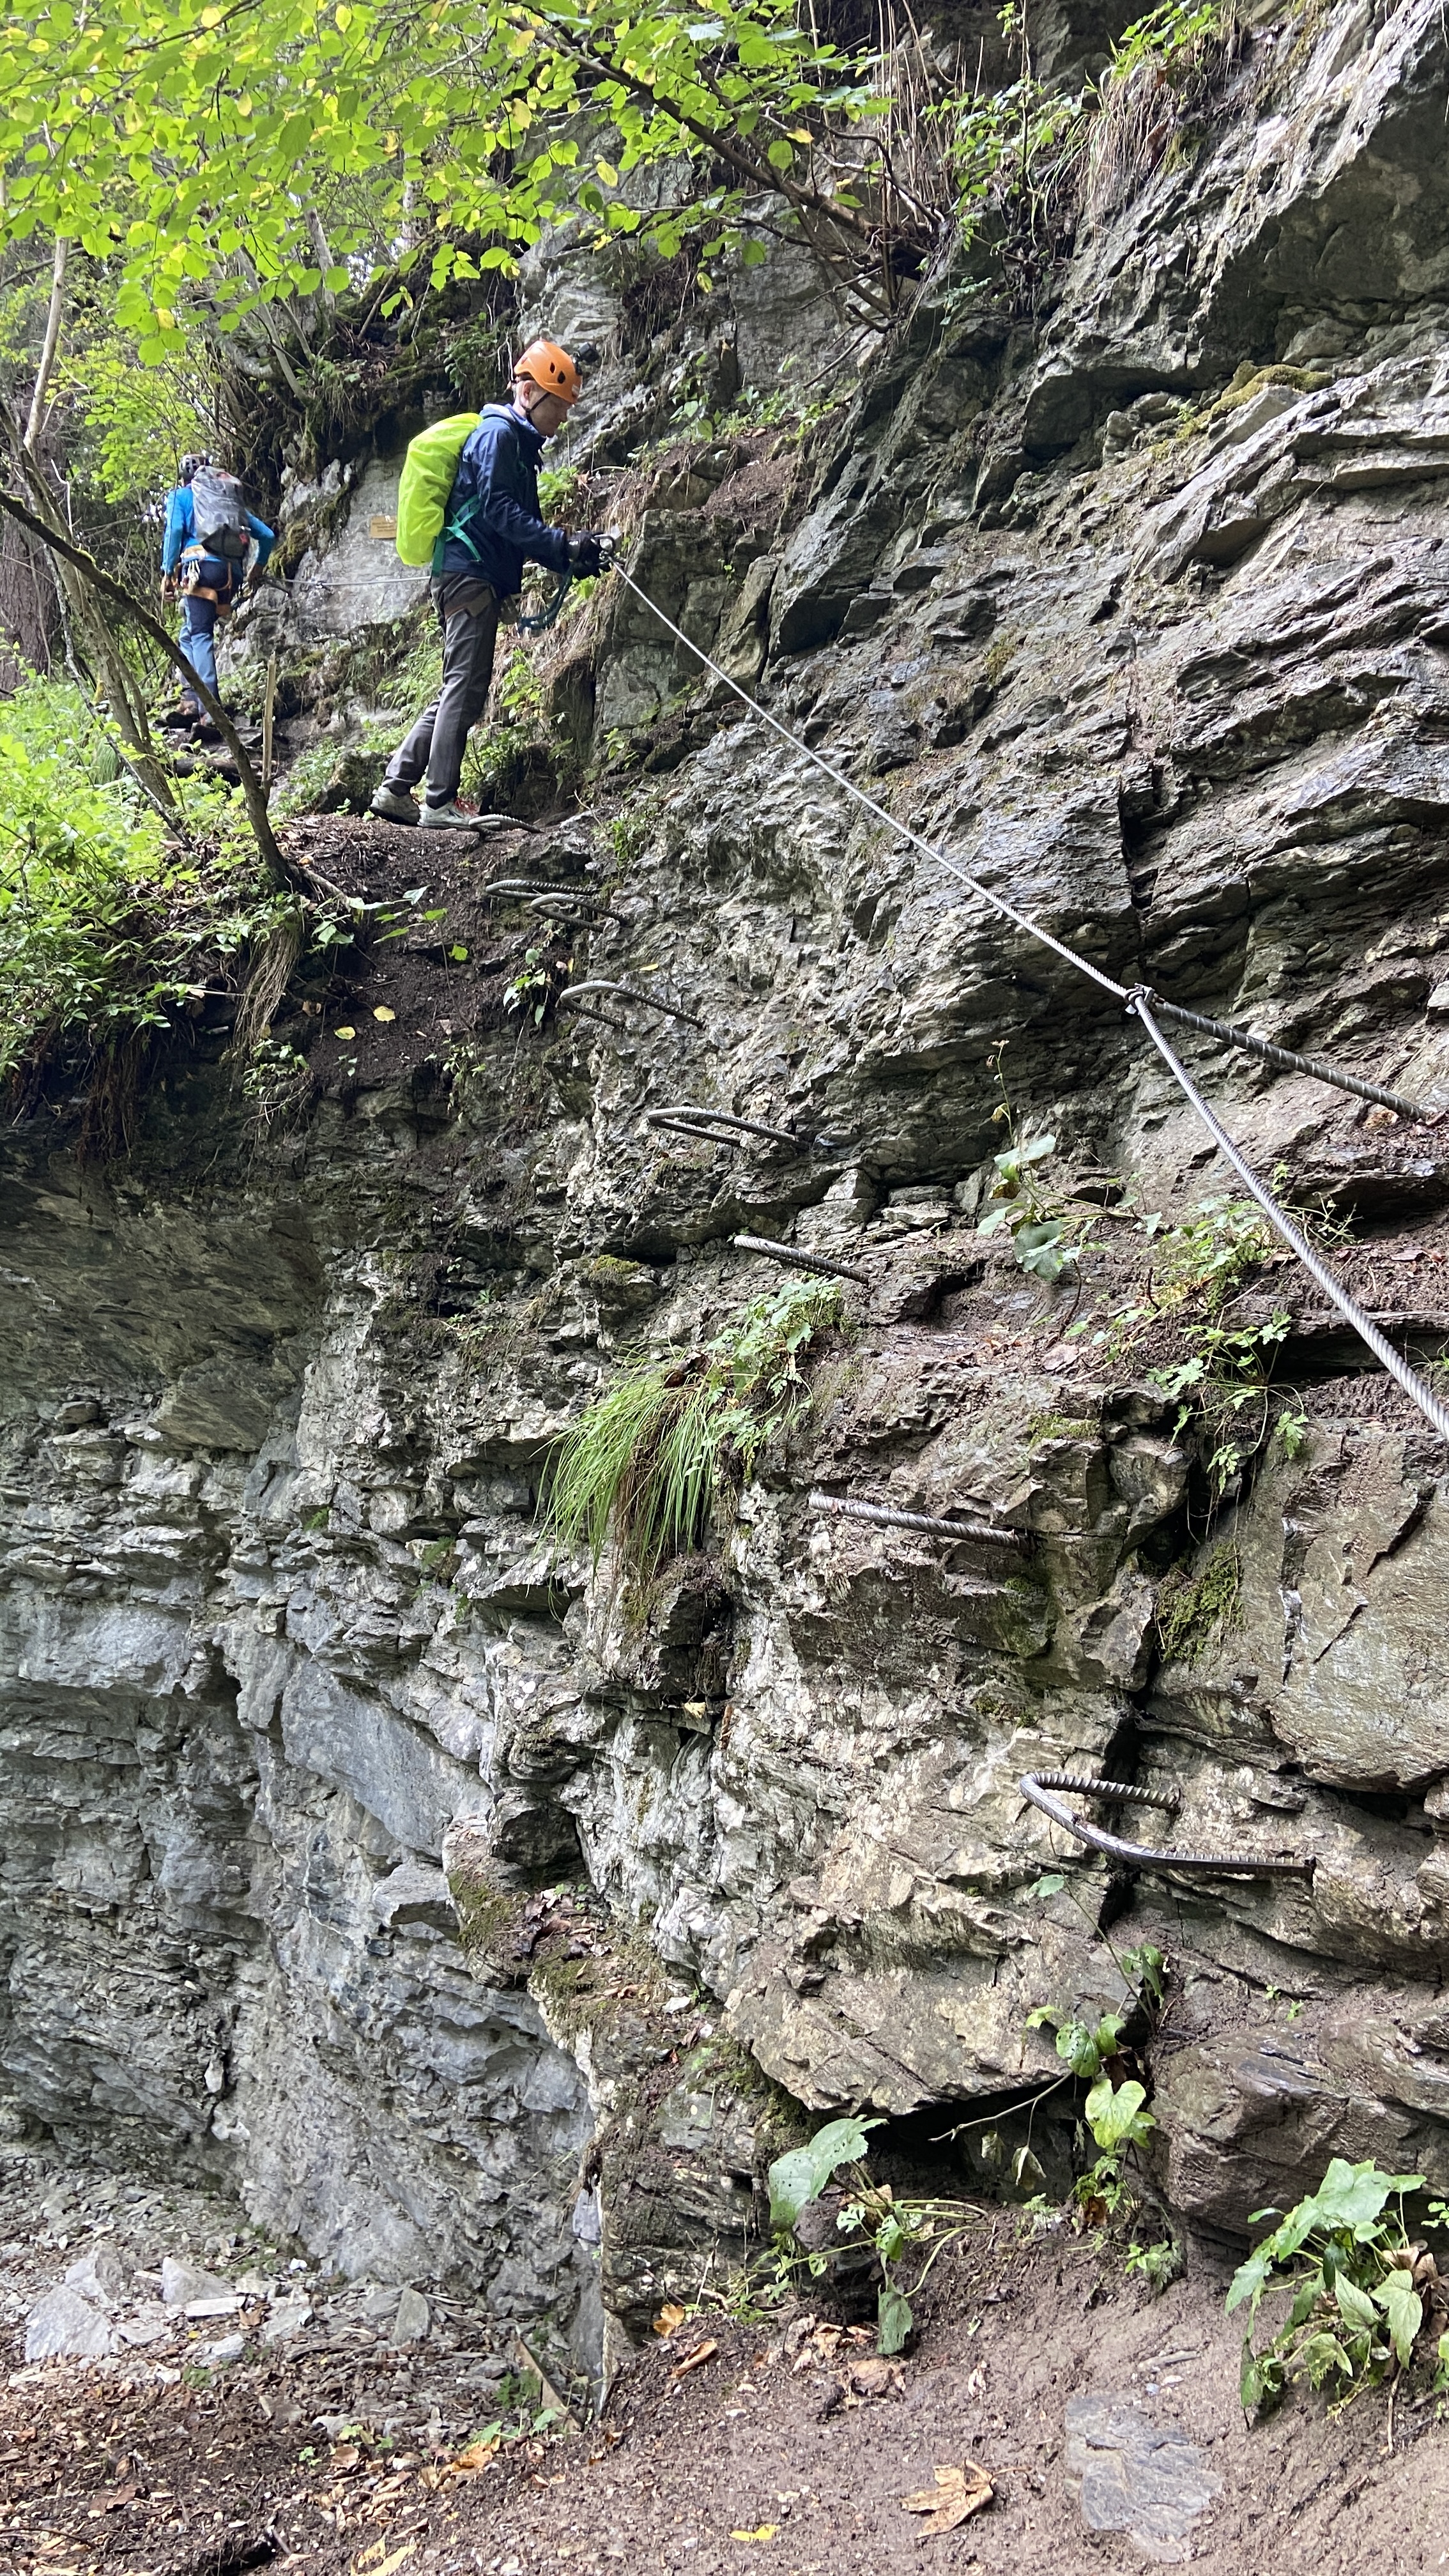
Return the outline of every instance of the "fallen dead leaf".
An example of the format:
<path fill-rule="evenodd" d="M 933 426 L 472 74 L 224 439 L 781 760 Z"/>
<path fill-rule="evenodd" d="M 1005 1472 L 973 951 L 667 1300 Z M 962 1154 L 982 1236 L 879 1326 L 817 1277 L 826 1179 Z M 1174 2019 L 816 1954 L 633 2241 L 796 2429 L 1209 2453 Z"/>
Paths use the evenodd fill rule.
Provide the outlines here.
<path fill-rule="evenodd" d="M 715 2356 L 718 2350 L 717 2340 L 707 2337 L 696 2345 L 670 2373 L 671 2379 L 677 2380 Z"/>
<path fill-rule="evenodd" d="M 667 2340 L 685 2320 L 686 2310 L 681 2304 L 670 2302 L 663 2305 L 652 2321 L 652 2330 L 656 2336 Z"/>
<path fill-rule="evenodd" d="M 357 2466 L 362 2456 L 359 2446 L 348 2443 L 343 2443 L 333 2447 L 329 2455 L 329 2464 L 332 2469 L 339 2472 L 349 2471 Z"/>
<path fill-rule="evenodd" d="M 780 2526 L 773 2524 L 763 2524 L 755 2529 L 747 2530 L 742 2528 L 732 2529 L 730 2536 L 736 2542 L 747 2544 L 769 2544 L 776 2536 Z"/>
<path fill-rule="evenodd" d="M 416 2550 L 416 2540 L 408 2540 L 395 2550 L 387 2551 L 385 2542 L 376 2543 L 352 2562 L 354 2576 L 392 2576 Z"/>
<path fill-rule="evenodd" d="M 899 2500 L 902 2510 L 927 2516 L 922 2526 L 923 2534 L 940 2534 L 952 2530 L 991 2503 L 995 2490 L 984 2470 L 969 2460 L 963 2465 L 936 2466 L 934 2488 L 923 2489 Z"/>
<path fill-rule="evenodd" d="M 872 2355 L 853 2361 L 849 2368 L 849 2382 L 853 2389 L 862 2396 L 883 2398 L 901 2389 L 904 2381 L 904 2372 L 901 2364 L 893 2359 Z"/>

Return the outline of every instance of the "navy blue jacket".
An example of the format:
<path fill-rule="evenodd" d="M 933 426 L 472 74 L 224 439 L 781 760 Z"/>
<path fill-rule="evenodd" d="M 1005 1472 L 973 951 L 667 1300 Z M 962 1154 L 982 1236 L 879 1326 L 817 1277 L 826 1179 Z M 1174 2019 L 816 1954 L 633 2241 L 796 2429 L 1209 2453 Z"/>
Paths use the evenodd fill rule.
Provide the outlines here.
<path fill-rule="evenodd" d="M 541 519 L 536 470 L 545 440 L 522 414 L 504 405 L 488 406 L 462 449 L 448 507 L 440 569 L 443 575 L 471 573 L 489 583 L 501 599 L 520 591 L 524 561 L 535 561 L 560 574 L 569 567 L 565 532 L 548 527 Z"/>

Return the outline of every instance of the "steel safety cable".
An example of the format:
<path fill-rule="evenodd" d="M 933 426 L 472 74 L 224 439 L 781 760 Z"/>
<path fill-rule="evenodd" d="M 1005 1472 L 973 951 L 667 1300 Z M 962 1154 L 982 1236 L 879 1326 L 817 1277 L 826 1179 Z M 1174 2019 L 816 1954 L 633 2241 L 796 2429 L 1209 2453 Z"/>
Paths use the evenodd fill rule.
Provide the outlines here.
<path fill-rule="evenodd" d="M 667 630 L 737 697 L 744 707 L 896 835 L 927 856 L 1011 922 L 1093 980 L 1103 990 L 1126 1002 L 1128 989 L 999 895 L 889 812 L 842 771 L 770 713 L 680 628 L 630 575 L 616 554 L 609 559 L 610 566 Z M 1154 1006 L 1218 1039 L 1283 1069 L 1301 1072 L 1353 1096 L 1386 1107 L 1415 1123 L 1434 1123 L 1438 1114 L 1396 1092 L 1361 1080 L 1318 1059 L 1276 1046 L 1248 1030 L 1195 1012 L 1155 995 Z"/>
<path fill-rule="evenodd" d="M 1270 1224 L 1336 1308 L 1447 1443 L 1449 1440 L 1449 1413 L 1338 1279 L 1278 1204 L 1203 1097 L 1157 1025 L 1145 990 L 1133 994 L 1128 1005 L 1143 1025 L 1183 1093 Z"/>
<path fill-rule="evenodd" d="M 1441 1112 L 1401 1094 L 1363 1080 L 1318 1059 L 1276 1045 L 1239 1026 L 1205 1016 L 1145 988 L 1153 1011 L 1159 1012 L 1282 1069 L 1300 1072 L 1363 1100 L 1386 1108 L 1416 1124 L 1437 1124 Z"/>
<path fill-rule="evenodd" d="M 1149 987 L 1126 988 L 1035 922 L 891 813 L 760 704 L 669 617 L 629 573 L 616 554 L 609 559 L 611 568 L 658 621 L 762 723 L 892 832 L 941 867 L 1020 930 L 1047 947 L 1138 1016 L 1189 1102 L 1272 1226 L 1328 1298 L 1448 1445 L 1449 1413 L 1336 1278 L 1281 1209 L 1201 1095 L 1153 1019 Z"/>
<path fill-rule="evenodd" d="M 1022 931 L 1050 949 L 1116 999 L 1126 1003 L 1128 988 L 1095 966 L 899 820 L 813 747 L 809 746 L 736 682 L 655 603 L 614 555 L 610 567 L 673 636 L 680 642 L 741 701 L 748 711 L 894 833 L 944 869 Z"/>

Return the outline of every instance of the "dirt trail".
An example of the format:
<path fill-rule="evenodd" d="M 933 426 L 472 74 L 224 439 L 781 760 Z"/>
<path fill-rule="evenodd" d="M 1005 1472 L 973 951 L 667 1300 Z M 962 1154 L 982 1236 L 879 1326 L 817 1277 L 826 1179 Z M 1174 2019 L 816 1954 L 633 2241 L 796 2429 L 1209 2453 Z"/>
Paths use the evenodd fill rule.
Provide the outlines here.
<path fill-rule="evenodd" d="M 231 2368 L 157 2364 L 149 2354 L 15 2368 L 0 2399 L 0 2569 L 18 2576 L 218 2576 L 263 2563 L 357 2576 L 524 2576 L 524 2571 L 659 2571 L 665 2576 L 758 2566 L 789 2576 L 973 2567 L 1019 2576 L 1188 2560 L 1215 2576 L 1410 2576 L 1449 2565 L 1449 2446 L 1432 2398 L 1406 2391 L 1392 2433 L 1383 2390 L 1332 2419 L 1317 2398 L 1293 2398 L 1271 2422 L 1249 2430 L 1237 2405 L 1238 2329 L 1222 2312 L 1227 2262 L 1198 2247 L 1185 2275 L 1155 2299 L 1123 2275 L 1119 2258 L 1061 2232 L 1018 2243 L 1014 2220 L 998 2212 L 936 2266 L 917 2348 L 897 2369 L 871 2359 L 868 2340 L 798 2310 L 766 2328 L 698 2315 L 620 2376 L 601 2421 L 558 2439 L 519 2438 L 472 2466 L 468 2446 L 493 2393 L 479 2382 L 479 2353 L 501 2335 L 478 2318 L 405 2351 L 326 2319 L 271 2350 L 254 2340 Z M 1112 2439 L 1128 2423 L 1186 2439 L 1153 2453 L 1159 2521 L 1135 2508 L 1138 2529 L 1087 2530 L 1066 2433 L 1069 2402 L 1113 2398 Z M 993 2501 L 952 2530 L 931 2531 L 901 2504 L 947 2469 L 985 2470 Z M 1174 2496 L 1190 2505 L 1172 2537 Z"/>

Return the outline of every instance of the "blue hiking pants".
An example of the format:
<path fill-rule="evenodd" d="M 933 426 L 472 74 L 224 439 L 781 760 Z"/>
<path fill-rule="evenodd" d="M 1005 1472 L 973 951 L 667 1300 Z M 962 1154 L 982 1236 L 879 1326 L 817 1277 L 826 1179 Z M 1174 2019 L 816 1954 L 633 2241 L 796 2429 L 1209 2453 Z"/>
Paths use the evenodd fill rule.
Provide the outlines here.
<path fill-rule="evenodd" d="M 215 698 L 219 695 L 215 647 L 215 632 L 219 611 L 216 601 L 190 593 L 183 595 L 180 650 L 194 674 Z M 231 587 L 231 567 L 219 559 L 204 556 L 195 567 L 198 577 L 209 588 L 225 592 Z M 197 701 L 183 688 L 182 706 L 199 708 Z"/>

